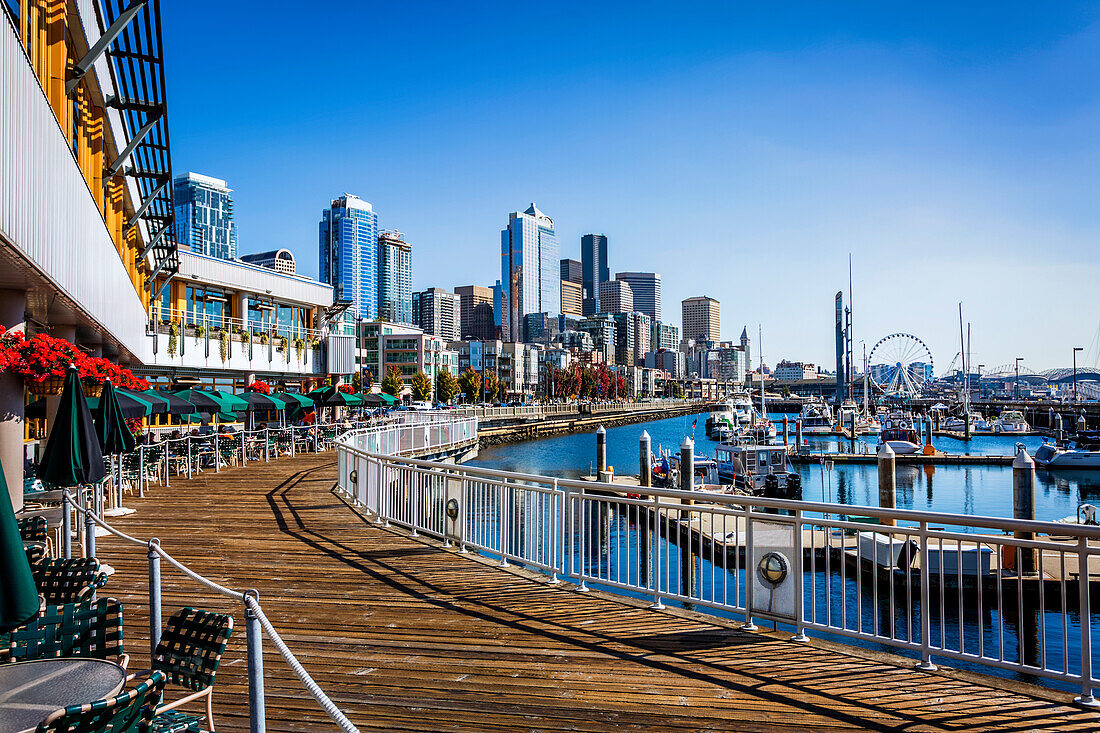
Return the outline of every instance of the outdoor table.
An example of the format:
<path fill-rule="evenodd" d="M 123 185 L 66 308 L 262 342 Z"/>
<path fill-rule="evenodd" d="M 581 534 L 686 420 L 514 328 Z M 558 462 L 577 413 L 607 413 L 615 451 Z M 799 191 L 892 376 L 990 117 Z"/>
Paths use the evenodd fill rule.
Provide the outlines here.
<path fill-rule="evenodd" d="M 125 671 L 116 663 L 104 660 L 83 658 L 53 658 L 0 665 L 0 731 L 33 731 L 40 722 L 51 713 L 71 705 L 88 703 L 116 695 L 122 689 L 125 679 Z"/>

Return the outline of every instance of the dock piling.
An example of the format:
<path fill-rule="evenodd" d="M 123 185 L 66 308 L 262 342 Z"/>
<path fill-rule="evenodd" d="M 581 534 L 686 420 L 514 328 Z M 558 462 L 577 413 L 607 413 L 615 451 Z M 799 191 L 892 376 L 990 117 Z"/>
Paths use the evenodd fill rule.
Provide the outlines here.
<path fill-rule="evenodd" d="M 1012 464 L 1013 484 L 1013 518 L 1034 521 L 1035 517 L 1034 503 L 1035 473 L 1035 462 L 1025 449 L 1019 452 Z M 1016 547 L 1018 572 L 1021 576 L 1035 574 L 1037 568 L 1034 548 Z M 1014 533 L 1016 539 L 1030 541 L 1034 539 L 1034 533 L 1030 531 L 1018 531 Z"/>
<path fill-rule="evenodd" d="M 607 470 L 607 455 L 606 430 L 602 425 L 596 430 L 596 475 L 598 481 L 604 481 Z"/>
<path fill-rule="evenodd" d="M 651 438 L 647 431 L 643 431 L 639 439 L 639 478 L 641 487 L 650 487 L 652 480 L 652 465 Z"/>
<path fill-rule="evenodd" d="M 895 454 L 888 442 L 884 442 L 877 456 L 879 492 L 879 507 L 893 510 L 896 506 L 896 489 Z M 896 521 L 892 519 L 888 520 L 883 519 L 882 524 L 896 525 Z"/>

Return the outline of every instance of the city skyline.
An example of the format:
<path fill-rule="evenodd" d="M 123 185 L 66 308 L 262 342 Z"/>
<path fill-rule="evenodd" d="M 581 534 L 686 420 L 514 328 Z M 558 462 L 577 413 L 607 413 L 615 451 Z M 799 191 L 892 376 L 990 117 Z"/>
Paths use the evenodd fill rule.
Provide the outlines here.
<path fill-rule="evenodd" d="M 419 250 L 413 289 L 495 281 L 480 259 L 492 249 L 501 214 L 534 199 L 554 213 L 563 257 L 575 258 L 580 235 L 595 230 L 609 235 L 611 268 L 662 272 L 666 309 L 692 295 L 708 291 L 723 302 L 729 323 L 762 324 L 765 358 L 832 362 L 832 294 L 847 287 L 847 252 L 854 257 L 856 351 L 893 331 L 910 331 L 930 343 L 939 371 L 957 353 L 957 301 L 974 324 L 974 363 L 1004 364 L 1021 355 L 1032 369 L 1068 365 L 1073 345 L 1086 347 L 1079 360 L 1095 364 L 1097 324 L 1086 297 L 1099 268 L 1093 236 L 1099 225 L 1087 192 L 1095 188 L 1095 63 L 1090 51 L 1100 30 L 1095 10 L 1003 7 L 994 20 L 976 10 L 936 6 L 922 13 L 791 10 L 796 22 L 744 8 L 687 8 L 612 23 L 612 8 L 572 9 L 576 22 L 563 24 L 563 43 L 502 70 L 489 60 L 464 62 L 433 81 L 440 55 L 459 54 L 500 30 L 489 9 L 478 9 L 481 31 L 466 40 L 443 38 L 451 10 L 440 8 L 439 26 L 403 27 L 402 41 L 445 42 L 425 60 L 402 68 L 380 51 L 372 57 L 372 104 L 397 97 L 400 81 L 420 92 L 400 116 L 369 114 L 341 157 L 315 161 L 311 152 L 334 135 L 345 136 L 361 107 L 306 94 L 309 103 L 269 120 L 263 146 L 241 139 L 242 116 L 197 114 L 205 88 L 172 67 L 174 153 L 178 168 L 213 171 L 235 184 L 242 251 L 290 248 L 308 275 L 311 219 L 335 190 L 355 190 L 400 222 Z M 167 53 L 178 55 L 191 45 L 202 6 L 168 10 Z M 1057 329 L 1051 327 L 1047 307 L 1003 294 L 1056 280 L 1063 297 Z M 280 196 L 265 155 L 272 144 L 287 144 L 295 200 Z M 502 177 L 495 173 L 503 161 L 536 148 L 550 151 L 554 162 Z M 583 59 L 565 48 L 586 26 L 607 34 L 607 50 Z M 340 61 L 338 49 L 293 71 L 291 88 L 308 90 L 323 67 Z M 582 124 L 561 116 L 599 94 L 605 110 Z M 198 66 L 251 63 L 242 50 L 231 50 Z M 703 15 L 715 15 L 714 27 L 739 29 L 725 37 L 698 30 Z M 623 48 L 662 47 L 655 55 L 623 62 Z M 401 24 L 402 10 L 390 7 L 375 22 Z M 539 20 L 560 22 L 565 9 L 538 9 Z M 228 90 L 248 101 L 255 93 L 234 80 Z M 217 29 L 199 43 L 222 47 Z M 683 244 L 689 243 L 693 257 L 671 257 Z M 550 91 L 554 105 L 533 103 Z M 960 32 L 981 23 L 983 34 Z M 261 23 L 277 29 L 277 14 Z M 905 260 L 900 278 L 893 258 Z"/>

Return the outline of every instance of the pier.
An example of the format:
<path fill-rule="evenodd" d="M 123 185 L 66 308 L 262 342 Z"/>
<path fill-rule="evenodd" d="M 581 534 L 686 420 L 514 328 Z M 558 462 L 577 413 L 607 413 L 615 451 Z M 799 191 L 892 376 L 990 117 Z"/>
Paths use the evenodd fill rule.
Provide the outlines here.
<path fill-rule="evenodd" d="M 368 522 L 332 490 L 337 468 L 333 454 L 302 454 L 244 468 L 233 468 L 150 489 L 146 499 L 129 499 L 137 513 L 114 521 L 120 529 L 139 537 L 158 536 L 179 560 L 217 582 L 257 588 L 268 615 L 312 675 L 361 730 L 810 730 L 1096 730 L 1099 714 L 1071 705 L 1071 695 L 1010 681 L 943 669 L 930 674 L 913 670 L 911 660 L 821 641 L 795 643 L 784 633 L 742 631 L 731 621 L 677 609 L 649 610 L 646 602 L 595 592 L 577 593 L 571 584 L 549 585 L 546 577 L 442 546 L 440 542 Z M 145 554 L 112 538 L 101 538 L 98 553 L 118 571 L 103 592 L 122 600 L 133 669 L 148 664 Z M 282 664 L 271 661 L 265 666 L 268 730 L 332 730 L 333 725 Z M 219 730 L 247 730 L 243 630 L 233 636 L 219 672 L 214 701 Z M 197 604 L 241 616 L 239 606 L 202 590 L 174 570 L 163 573 L 164 611 Z"/>

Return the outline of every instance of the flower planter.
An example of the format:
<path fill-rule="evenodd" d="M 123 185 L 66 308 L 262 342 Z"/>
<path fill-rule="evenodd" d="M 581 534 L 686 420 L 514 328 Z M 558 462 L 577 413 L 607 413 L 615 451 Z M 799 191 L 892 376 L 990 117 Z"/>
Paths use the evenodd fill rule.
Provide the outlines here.
<path fill-rule="evenodd" d="M 83 383 L 83 389 L 86 397 L 95 398 L 99 398 L 102 394 L 104 388 L 104 384 L 93 384 Z"/>
<path fill-rule="evenodd" d="M 54 396 L 62 394 L 64 387 L 64 376 L 50 376 L 40 381 L 31 381 L 27 383 L 27 387 L 28 391 L 37 396 Z"/>

